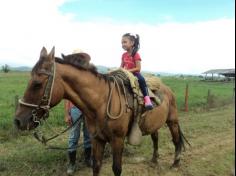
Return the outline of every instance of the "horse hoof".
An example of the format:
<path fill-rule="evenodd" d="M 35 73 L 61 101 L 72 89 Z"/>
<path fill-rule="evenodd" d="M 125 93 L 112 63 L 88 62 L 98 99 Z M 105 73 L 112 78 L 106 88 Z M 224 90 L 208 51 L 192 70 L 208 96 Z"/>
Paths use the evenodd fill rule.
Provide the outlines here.
<path fill-rule="evenodd" d="M 157 159 L 152 158 L 151 161 L 152 163 L 157 164 L 157 162 L 158 164 Z"/>
<path fill-rule="evenodd" d="M 152 157 L 151 162 L 157 164 L 158 163 L 159 155 L 158 153 L 157 155 Z"/>
<path fill-rule="evenodd" d="M 155 161 L 151 160 L 149 166 L 150 164 L 150 167 L 154 168 L 158 168 L 159 170 L 160 166 L 159 163 L 156 159 Z"/>
<path fill-rule="evenodd" d="M 170 169 L 174 168 L 178 168 L 180 165 L 180 160 L 178 160 L 174 161 L 175 162 L 171 165 Z"/>

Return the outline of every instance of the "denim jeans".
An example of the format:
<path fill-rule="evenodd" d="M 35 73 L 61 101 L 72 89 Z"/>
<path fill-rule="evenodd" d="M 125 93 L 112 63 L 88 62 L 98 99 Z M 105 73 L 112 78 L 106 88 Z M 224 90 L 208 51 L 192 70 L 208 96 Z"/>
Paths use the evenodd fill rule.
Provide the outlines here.
<path fill-rule="evenodd" d="M 142 73 L 134 73 L 134 77 L 135 75 L 138 79 L 139 85 L 144 97 L 148 95 L 148 91 L 145 79 L 141 74 Z"/>
<path fill-rule="evenodd" d="M 74 126 L 72 127 L 69 135 L 68 146 L 69 149 L 68 150 L 69 152 L 76 151 L 77 149 L 78 143 L 80 136 L 80 130 L 82 125 L 83 135 L 83 145 L 84 149 L 92 147 L 91 146 L 91 144 L 90 137 L 85 124 L 84 119 L 81 120 L 78 120 Z M 72 122 L 75 122 L 77 119 L 82 118 L 83 118 L 82 113 L 77 107 L 72 107 L 70 110 L 70 115 L 72 119 Z"/>

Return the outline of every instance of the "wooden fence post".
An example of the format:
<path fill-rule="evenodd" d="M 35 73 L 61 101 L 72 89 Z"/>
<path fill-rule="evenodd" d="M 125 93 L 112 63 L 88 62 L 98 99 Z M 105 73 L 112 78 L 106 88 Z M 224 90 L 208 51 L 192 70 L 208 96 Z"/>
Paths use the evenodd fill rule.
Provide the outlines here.
<path fill-rule="evenodd" d="M 207 97 L 207 103 L 209 106 L 210 100 L 211 92 L 209 88 L 208 90 Z"/>
<path fill-rule="evenodd" d="M 208 111 L 211 107 L 212 103 L 211 93 L 210 89 L 208 89 L 207 98 L 207 103 L 206 108 Z"/>
<path fill-rule="evenodd" d="M 188 89 L 189 87 L 187 82 L 185 90 L 185 112 L 188 112 Z"/>

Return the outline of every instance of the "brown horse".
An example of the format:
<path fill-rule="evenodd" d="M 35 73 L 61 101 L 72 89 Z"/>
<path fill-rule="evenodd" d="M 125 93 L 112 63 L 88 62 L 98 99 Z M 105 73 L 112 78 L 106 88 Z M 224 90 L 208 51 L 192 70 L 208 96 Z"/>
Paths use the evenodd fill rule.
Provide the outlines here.
<path fill-rule="evenodd" d="M 15 117 L 15 125 L 22 130 L 30 130 L 36 128 L 42 119 L 46 118 L 50 108 L 58 104 L 63 98 L 72 101 L 77 107 L 81 109 L 85 116 L 88 129 L 92 137 L 93 174 L 95 176 L 99 175 L 102 163 L 104 148 L 105 144 L 109 142 L 112 148 L 113 160 L 112 168 L 115 176 L 120 176 L 122 169 L 122 154 L 124 145 L 124 141 L 130 130 L 131 125 L 133 121 L 133 111 L 124 111 L 122 115 L 116 120 L 108 118 L 106 109 L 111 87 L 115 81 L 108 79 L 109 75 L 98 73 L 95 66 L 89 63 L 90 58 L 88 54 L 82 53 L 77 55 L 80 59 L 76 60 L 75 58 L 65 56 L 62 59 L 54 57 L 54 47 L 48 55 L 46 48 L 43 47 L 40 54 L 40 58 L 32 70 L 30 81 L 22 99 L 17 109 Z M 162 83 L 160 89 L 163 94 L 163 102 L 152 110 L 148 112 L 146 117 L 143 121 L 141 127 L 143 133 L 151 135 L 154 150 L 153 152 L 152 161 L 156 163 L 158 156 L 158 131 L 166 122 L 170 130 L 175 148 L 175 154 L 173 166 L 179 165 L 181 151 L 184 147 L 184 137 L 180 129 L 178 120 L 176 103 L 174 95 L 170 89 Z M 121 105 L 125 107 L 125 99 L 124 94 L 119 95 L 117 87 L 113 91 L 111 98 L 110 111 L 113 115 L 120 113 Z"/>

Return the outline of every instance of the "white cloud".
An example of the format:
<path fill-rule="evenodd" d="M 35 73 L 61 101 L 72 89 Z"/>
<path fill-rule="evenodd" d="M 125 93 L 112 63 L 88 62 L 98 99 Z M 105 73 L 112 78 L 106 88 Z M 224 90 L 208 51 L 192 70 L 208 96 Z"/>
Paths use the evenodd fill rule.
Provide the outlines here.
<path fill-rule="evenodd" d="M 163 71 L 174 73 L 200 73 L 209 69 L 218 68 L 234 68 L 235 62 L 235 23 L 234 19 L 219 19 L 214 21 L 210 21 L 194 23 L 187 23 L 183 24 L 179 23 L 168 22 L 164 24 L 150 25 L 144 23 L 136 24 L 119 24 L 109 20 L 105 21 L 81 22 L 75 21 L 72 14 L 63 14 L 57 9 L 65 2 L 56 0 L 52 1 L 43 0 L 39 1 L 25 0 L 18 1 L 12 0 L 0 2 L 0 19 L 1 23 L 0 36 L 0 64 L 8 64 L 13 66 L 20 65 L 24 65 L 33 66 L 38 59 L 40 50 L 44 45 L 49 51 L 54 45 L 56 48 L 56 55 L 63 53 L 68 54 L 78 47 L 88 52 L 92 57 L 92 62 L 97 65 L 114 66 L 119 66 L 122 52 L 120 40 L 123 33 L 130 32 L 135 32 L 139 34 L 141 38 L 141 46 L 140 53 L 142 57 L 142 70 Z"/>

